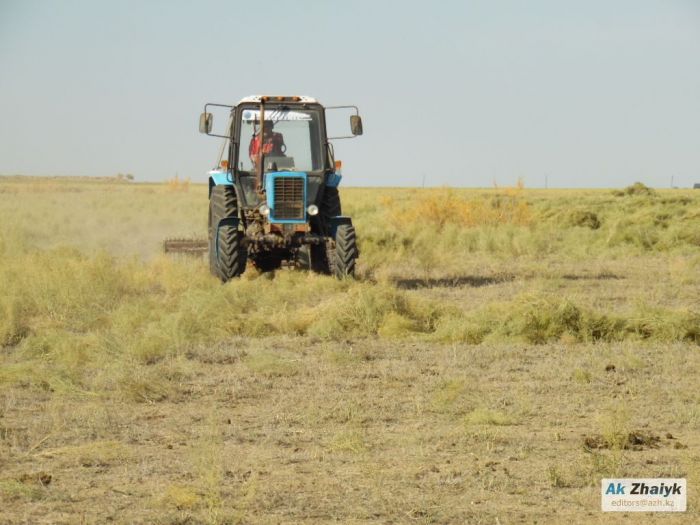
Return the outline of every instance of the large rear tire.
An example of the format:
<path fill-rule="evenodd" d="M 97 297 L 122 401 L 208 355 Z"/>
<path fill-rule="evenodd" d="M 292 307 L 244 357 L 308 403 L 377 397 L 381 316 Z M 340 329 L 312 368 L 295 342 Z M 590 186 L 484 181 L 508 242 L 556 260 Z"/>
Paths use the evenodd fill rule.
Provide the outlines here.
<path fill-rule="evenodd" d="M 355 273 L 356 260 L 359 255 L 359 251 L 356 242 L 356 235 L 354 227 L 348 224 L 342 224 L 337 227 L 335 238 L 335 246 L 333 250 L 329 250 L 329 256 L 332 260 L 331 267 L 333 274 L 339 278 L 352 277 Z"/>
<path fill-rule="evenodd" d="M 219 277 L 218 270 L 217 260 L 217 256 L 215 252 L 215 248 L 214 231 L 212 227 L 212 215 L 211 202 L 209 207 L 208 222 L 208 250 L 209 266 L 210 272 L 214 277 Z"/>
<path fill-rule="evenodd" d="M 238 229 L 237 225 L 227 222 L 226 219 L 238 219 L 238 206 L 234 186 L 224 185 L 212 187 L 210 200 L 209 248 L 210 266 L 213 275 L 225 282 L 239 276 L 246 270 L 247 252 L 243 244 L 243 233 Z"/>

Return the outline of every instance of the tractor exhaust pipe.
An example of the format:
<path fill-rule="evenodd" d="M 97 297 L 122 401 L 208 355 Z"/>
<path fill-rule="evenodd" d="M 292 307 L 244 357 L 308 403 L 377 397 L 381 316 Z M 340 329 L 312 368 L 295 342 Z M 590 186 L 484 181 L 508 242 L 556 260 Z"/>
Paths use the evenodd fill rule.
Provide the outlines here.
<path fill-rule="evenodd" d="M 259 140 L 259 155 L 258 178 L 256 191 L 260 194 L 262 193 L 264 182 L 264 142 L 263 144 L 264 138 L 265 97 L 261 97 L 260 106 L 260 117 Z"/>

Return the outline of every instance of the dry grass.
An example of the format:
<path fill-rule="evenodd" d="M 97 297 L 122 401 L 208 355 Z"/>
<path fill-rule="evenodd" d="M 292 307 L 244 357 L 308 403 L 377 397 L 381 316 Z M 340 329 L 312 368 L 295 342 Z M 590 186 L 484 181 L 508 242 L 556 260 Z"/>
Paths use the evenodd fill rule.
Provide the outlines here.
<path fill-rule="evenodd" d="M 383 197 L 380 202 L 388 211 L 389 221 L 399 231 L 410 225 L 422 224 L 434 230 L 441 231 L 448 225 L 454 225 L 470 228 L 479 226 L 526 225 L 532 221 L 532 208 L 523 196 L 524 186 L 520 180 L 518 186 L 511 188 L 497 188 L 493 194 L 471 196 L 457 190 L 448 188 L 426 192 L 420 195 L 416 199 L 399 203 L 391 196 Z"/>
<path fill-rule="evenodd" d="M 189 177 L 181 180 L 177 174 L 175 177 L 166 181 L 166 186 L 168 191 L 175 192 L 188 192 L 190 188 L 191 181 Z"/>
<path fill-rule="evenodd" d="M 688 477 L 691 487 L 700 480 L 695 444 L 700 436 L 697 384 L 700 331 L 700 195 L 689 191 L 532 191 L 521 187 L 478 190 L 343 190 L 344 211 L 356 218 L 362 255 L 358 281 L 341 281 L 291 270 L 268 276 L 251 272 L 224 287 L 209 276 L 204 261 L 159 256 L 161 237 L 203 233 L 206 222 L 206 186 L 187 183 L 187 191 L 158 185 L 11 178 L 1 182 L 0 209 L 0 502 L 7 522 L 241 523 L 326 522 L 512 523 L 600 521 L 597 483 L 607 475 Z M 630 436 L 660 436 L 656 447 L 630 446 Z M 698 518 L 692 495 L 687 519 Z"/>

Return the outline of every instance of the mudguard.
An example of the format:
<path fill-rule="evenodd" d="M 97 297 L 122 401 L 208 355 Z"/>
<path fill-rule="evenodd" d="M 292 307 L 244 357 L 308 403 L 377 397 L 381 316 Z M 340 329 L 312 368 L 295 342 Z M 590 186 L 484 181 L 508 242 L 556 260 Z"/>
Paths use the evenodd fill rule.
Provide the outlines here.
<path fill-rule="evenodd" d="M 338 187 L 341 181 L 342 177 L 343 176 L 337 173 L 331 173 L 327 175 L 326 182 L 326 186 L 331 187 Z"/>
<path fill-rule="evenodd" d="M 332 237 L 335 238 L 336 233 L 338 226 L 343 225 L 348 225 L 352 226 L 352 218 L 345 216 L 338 216 L 330 218 L 330 232 Z"/>
<path fill-rule="evenodd" d="M 231 174 L 231 172 L 218 169 L 212 170 L 208 173 L 209 177 L 209 196 L 211 196 L 211 191 L 214 186 L 223 185 L 233 185 L 233 180 Z"/>

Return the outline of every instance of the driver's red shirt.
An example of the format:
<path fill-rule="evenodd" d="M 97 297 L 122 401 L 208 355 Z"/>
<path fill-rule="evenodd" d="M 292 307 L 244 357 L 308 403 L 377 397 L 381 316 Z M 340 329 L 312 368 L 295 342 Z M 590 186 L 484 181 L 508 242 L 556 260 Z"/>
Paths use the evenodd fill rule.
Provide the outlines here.
<path fill-rule="evenodd" d="M 273 155 L 282 156 L 284 153 L 283 149 L 284 143 L 283 137 L 281 133 L 272 132 L 274 133 L 265 135 L 262 147 L 262 152 L 266 155 Z M 258 156 L 260 153 L 260 136 L 259 134 L 251 138 L 249 149 L 249 155 L 251 159 Z"/>

